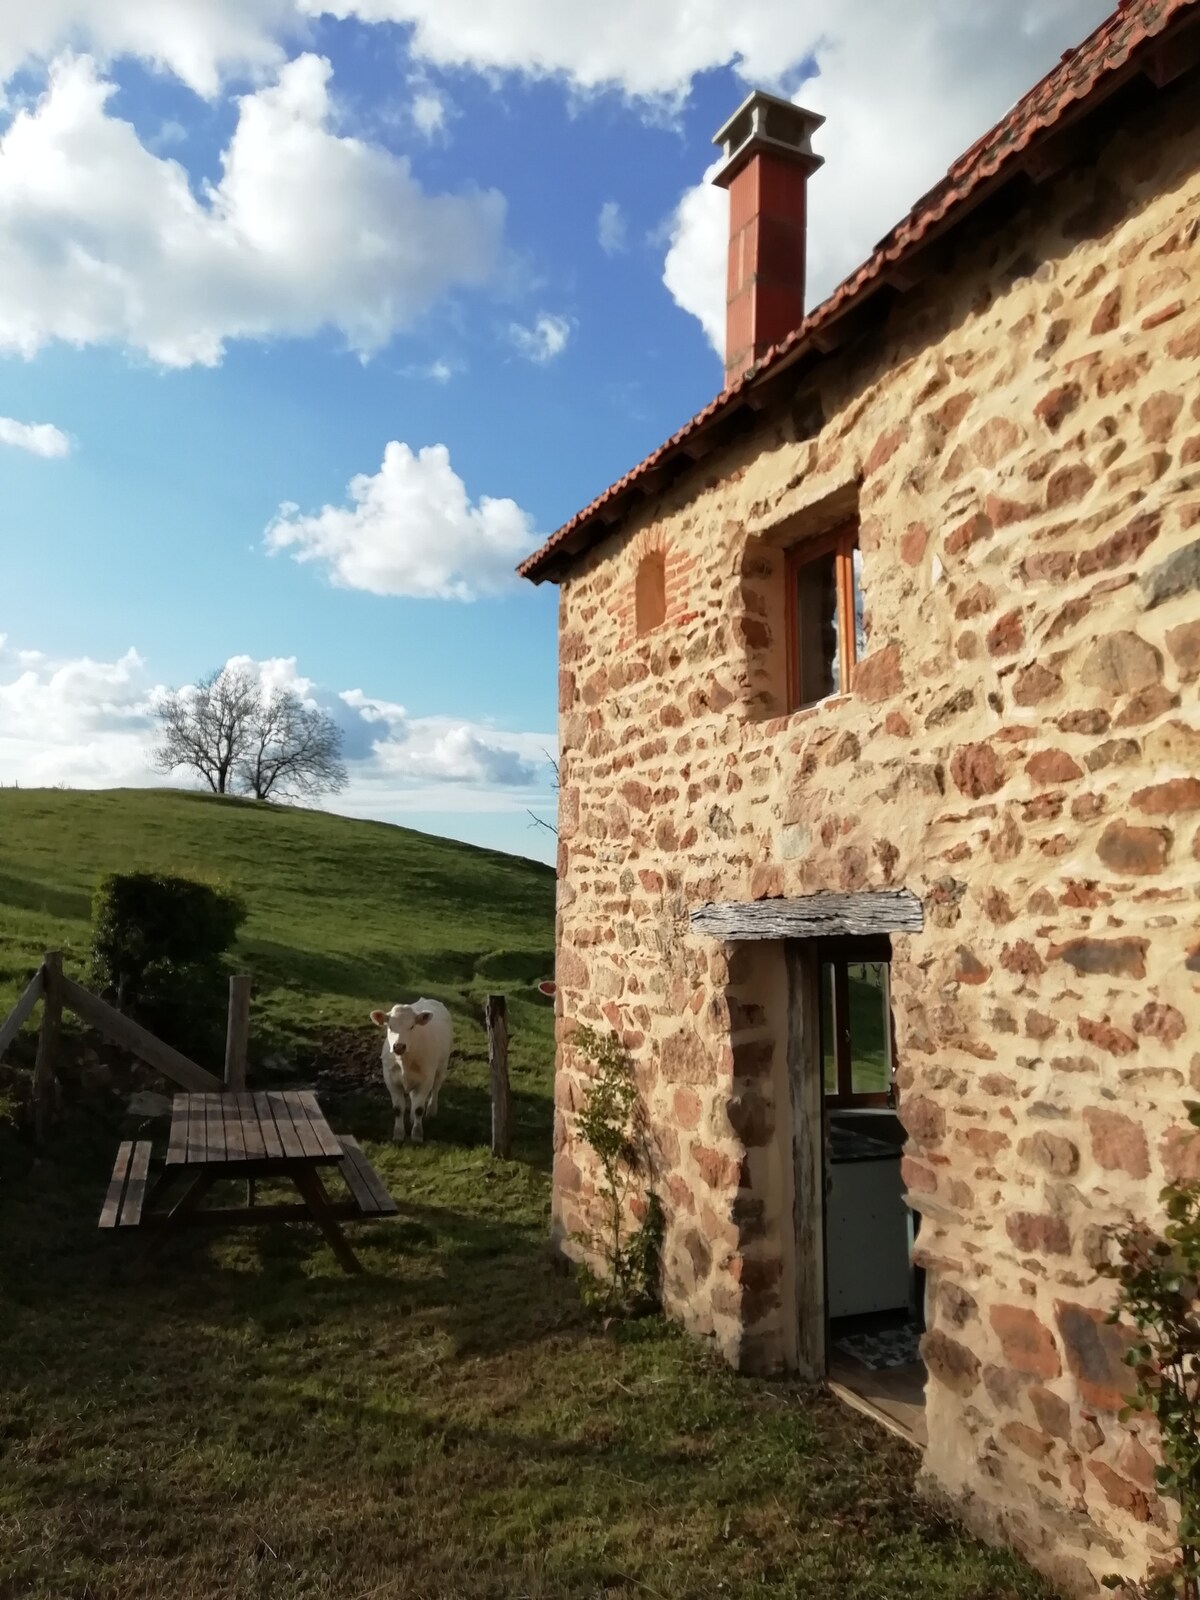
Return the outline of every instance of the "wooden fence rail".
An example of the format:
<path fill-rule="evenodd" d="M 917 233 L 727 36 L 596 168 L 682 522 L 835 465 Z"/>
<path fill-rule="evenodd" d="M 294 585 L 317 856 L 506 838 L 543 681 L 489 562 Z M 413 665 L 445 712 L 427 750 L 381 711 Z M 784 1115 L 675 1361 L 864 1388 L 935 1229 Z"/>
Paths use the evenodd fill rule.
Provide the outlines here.
<path fill-rule="evenodd" d="M 49 950 L 12 1010 L 0 1025 L 0 1059 L 11 1045 L 40 1000 L 43 1006 L 33 1078 L 34 1134 L 39 1145 L 44 1142 L 55 1104 L 62 1015 L 65 1009 L 178 1086 L 189 1091 L 221 1092 L 227 1084 L 63 973 L 61 952 Z M 239 976 L 231 979 L 227 1056 L 228 1088 L 243 1088 L 245 1083 L 249 1012 L 250 978 Z"/>
<path fill-rule="evenodd" d="M 39 967 L 7 1017 L 0 1025 L 0 1060 L 16 1037 L 24 1023 L 31 1014 L 44 991 L 43 969 Z"/>
<path fill-rule="evenodd" d="M 64 976 L 60 978 L 63 1005 L 86 1023 L 184 1089 L 192 1091 L 220 1092 L 224 1086 L 221 1080 L 71 979 Z"/>

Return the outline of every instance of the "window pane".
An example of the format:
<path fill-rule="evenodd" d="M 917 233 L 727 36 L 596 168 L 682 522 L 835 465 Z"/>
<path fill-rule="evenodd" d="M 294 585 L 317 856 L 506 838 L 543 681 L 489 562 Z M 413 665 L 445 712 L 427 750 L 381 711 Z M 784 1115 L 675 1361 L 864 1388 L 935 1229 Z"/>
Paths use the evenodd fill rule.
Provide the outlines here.
<path fill-rule="evenodd" d="M 886 962 L 850 962 L 847 967 L 852 1092 L 856 1095 L 881 1094 L 889 1092 L 891 1077 L 889 1009 Z"/>
<path fill-rule="evenodd" d="M 820 969 L 820 1041 L 822 1056 L 825 1093 L 828 1097 L 837 1094 L 837 1070 L 833 1020 L 834 1011 L 833 1002 L 834 968 L 830 963 L 822 963 Z"/>
<path fill-rule="evenodd" d="M 798 677 L 798 704 L 806 705 L 839 691 L 838 611 L 837 600 L 837 552 L 831 552 L 805 563 L 797 569 L 796 614 Z"/>
<path fill-rule="evenodd" d="M 855 660 L 862 660 L 867 653 L 867 638 L 864 615 L 864 605 L 861 581 L 861 553 L 856 546 L 852 554 L 852 578 L 855 634 Z"/>

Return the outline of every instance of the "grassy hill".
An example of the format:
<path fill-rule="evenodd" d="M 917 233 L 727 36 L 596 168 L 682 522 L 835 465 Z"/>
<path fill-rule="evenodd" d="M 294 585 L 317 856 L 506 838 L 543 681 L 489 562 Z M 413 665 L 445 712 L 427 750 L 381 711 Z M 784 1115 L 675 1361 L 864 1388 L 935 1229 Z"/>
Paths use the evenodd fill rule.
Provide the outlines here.
<path fill-rule="evenodd" d="M 256 978 L 254 1012 L 260 1050 L 316 1041 L 336 1029 L 365 1026 L 370 1008 L 425 994 L 443 999 L 461 1019 L 460 1041 L 478 1049 L 478 1002 L 487 989 L 509 992 L 516 1062 L 546 1061 L 553 1015 L 532 985 L 552 973 L 554 874 L 541 864 L 396 827 L 309 811 L 168 790 L 67 791 L 2 789 L 0 793 L 0 1018 L 8 1010 L 45 948 L 62 948 L 67 972 L 87 981 L 91 894 L 99 879 L 113 870 L 161 870 L 218 883 L 242 895 L 249 909 L 233 962 Z"/>

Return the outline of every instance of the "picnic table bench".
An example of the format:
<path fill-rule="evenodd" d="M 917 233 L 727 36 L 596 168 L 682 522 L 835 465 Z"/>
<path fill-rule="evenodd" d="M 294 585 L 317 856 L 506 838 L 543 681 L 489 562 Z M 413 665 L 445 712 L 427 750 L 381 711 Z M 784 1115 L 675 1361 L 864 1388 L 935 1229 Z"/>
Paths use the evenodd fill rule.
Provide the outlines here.
<path fill-rule="evenodd" d="M 395 1215 L 398 1207 L 355 1139 L 334 1133 L 310 1090 L 180 1094 L 174 1098 L 167 1147 L 158 1172 L 151 1141 L 124 1141 L 119 1148 L 99 1220 L 100 1228 L 133 1228 L 153 1219 L 157 1228 L 143 1259 L 156 1255 L 181 1226 L 259 1225 L 279 1220 L 312 1220 L 321 1229 L 343 1269 L 353 1273 L 361 1267 L 339 1226 L 342 1221 Z M 216 1183 L 229 1179 L 246 1179 L 246 1204 L 204 1207 L 201 1203 Z M 256 1183 L 290 1181 L 300 1196 L 299 1202 L 256 1204 Z M 346 1199 L 332 1199 L 322 1179 L 334 1168 L 348 1191 Z M 159 1205 L 178 1178 L 185 1185 L 169 1207 Z"/>

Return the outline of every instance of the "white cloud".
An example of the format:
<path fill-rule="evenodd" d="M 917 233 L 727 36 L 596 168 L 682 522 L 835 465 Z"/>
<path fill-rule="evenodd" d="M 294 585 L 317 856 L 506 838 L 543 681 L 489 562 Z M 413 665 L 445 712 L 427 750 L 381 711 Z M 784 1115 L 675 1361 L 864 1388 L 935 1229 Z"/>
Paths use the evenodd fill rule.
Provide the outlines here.
<path fill-rule="evenodd" d="M 720 165 L 716 160 L 706 169 L 702 183 L 685 191 L 672 217 L 669 231 L 670 243 L 663 264 L 663 281 L 676 303 L 698 319 L 714 351 L 723 356 L 725 339 L 728 227 L 728 196 L 709 181 Z M 812 234 L 810 222 L 809 237 L 811 246 Z"/>
<path fill-rule="evenodd" d="M 64 457 L 69 454 L 71 446 L 68 436 L 55 426 L 47 423 L 30 424 L 0 415 L 0 445 L 7 445 L 47 459 Z"/>
<path fill-rule="evenodd" d="M 0 84 L 21 66 L 37 61 L 48 62 L 67 48 L 89 53 L 105 61 L 129 54 L 172 73 L 203 96 L 214 96 L 224 75 L 235 72 L 258 74 L 278 67 L 283 56 L 279 37 L 303 26 L 296 0 L 0 0 Z"/>
<path fill-rule="evenodd" d="M 318 703 L 317 684 L 299 672 L 296 656 L 257 659 L 247 654 L 238 654 L 227 659 L 226 666 L 233 671 L 243 670 L 253 672 L 267 691 L 288 690 L 293 692 L 307 705 L 312 706 Z"/>
<path fill-rule="evenodd" d="M 401 156 L 334 131 L 328 61 L 305 54 L 285 66 L 274 83 L 240 99 L 237 126 L 221 158 L 222 176 L 197 199 L 182 166 L 147 150 L 130 124 L 109 114 L 106 104 L 113 91 L 89 58 L 60 58 L 52 68 L 47 91 L 34 109 L 17 112 L 0 144 L 0 348 L 30 355 L 51 339 L 81 345 L 112 341 L 128 344 L 166 365 L 216 364 L 228 339 L 312 334 L 328 326 L 364 355 L 378 349 L 451 286 L 483 284 L 498 261 L 505 207 L 498 192 L 427 196 Z"/>
<path fill-rule="evenodd" d="M 450 108 L 450 102 L 437 88 L 423 85 L 414 95 L 411 110 L 412 119 L 418 130 L 425 138 L 432 141 L 446 132 Z"/>
<path fill-rule="evenodd" d="M 439 357 L 432 360 L 406 364 L 398 370 L 403 377 L 430 381 L 443 386 L 466 369 L 465 364 L 456 359 Z"/>
<path fill-rule="evenodd" d="M 602 204 L 598 218 L 597 230 L 599 243 L 604 252 L 611 255 L 622 252 L 627 247 L 627 223 L 619 203 L 610 199 Z"/>
<path fill-rule="evenodd" d="M 10 649 L 0 635 L 0 771 L 5 782 L 18 781 L 29 787 L 63 782 L 80 788 L 153 782 L 145 757 L 152 726 L 153 689 L 146 679 L 144 662 L 133 648 L 111 663 L 85 657 L 55 661 L 36 651 Z"/>
<path fill-rule="evenodd" d="M 546 753 L 555 750 L 553 733 L 507 732 L 485 723 L 446 716 L 411 717 L 400 704 L 355 689 L 331 694 L 302 673 L 295 657 L 258 659 L 242 654 L 227 664 L 256 671 L 267 687 L 287 687 L 334 716 L 343 730 L 349 787 L 335 802 L 339 812 L 382 819 L 414 812 L 517 813 L 528 807 L 553 814 L 552 774 Z M 144 661 L 133 648 L 110 663 L 87 657 L 57 661 L 38 651 L 11 647 L 0 634 L 0 781 L 29 787 L 61 784 L 82 788 L 161 785 L 168 782 L 148 764 L 157 733 L 153 710 L 163 688 L 153 683 Z M 170 782 L 183 787 L 187 775 L 178 772 Z"/>
<path fill-rule="evenodd" d="M 508 585 L 515 565 L 534 545 L 536 538 L 532 518 L 513 501 L 482 496 L 473 504 L 462 480 L 452 469 L 448 449 L 442 444 L 425 447 L 414 453 L 407 444 L 392 440 L 387 446 L 379 473 L 357 475 L 349 485 L 350 506 L 326 506 L 315 515 L 303 515 L 295 505 L 284 505 L 265 533 L 268 550 L 291 552 L 297 561 L 324 563 L 334 584 L 382 595 L 468 600 Z"/>
<path fill-rule="evenodd" d="M 544 312 L 538 315 L 532 327 L 526 327 L 516 323 L 511 323 L 508 330 L 510 340 L 521 355 L 536 364 L 547 364 L 563 352 L 569 340 L 571 329 L 570 321 L 563 317 Z"/>
<path fill-rule="evenodd" d="M 809 182 L 807 302 L 816 304 L 868 255 L 875 244 L 964 151 L 1108 12 L 1111 0 L 1062 0 L 1052 8 L 1037 0 L 980 0 L 970 5 L 939 3 L 917 8 L 897 6 L 890 0 L 821 0 L 816 5 L 779 7 L 804 33 L 791 36 L 796 62 L 811 54 L 820 71 L 795 94 L 795 100 L 828 118 L 813 140 L 826 163 Z M 663 280 L 678 303 L 698 318 L 717 353 L 723 352 L 728 196 L 706 183 L 685 192 L 672 220 Z"/>
<path fill-rule="evenodd" d="M 31 352 L 47 340 L 122 340 L 171 364 L 218 360 L 226 339 L 338 328 L 357 351 L 376 349 L 449 285 L 483 282 L 497 259 L 504 204 L 497 194 L 429 198 L 401 158 L 332 131 L 326 67 L 309 55 L 283 66 L 283 45 L 324 14 L 402 25 L 418 72 L 410 115 L 428 138 L 444 132 L 448 103 L 420 66 L 558 77 L 572 92 L 616 91 L 658 112 L 683 102 L 697 74 L 730 64 L 745 82 L 789 90 L 830 119 L 817 138 L 827 160 L 810 189 L 810 302 L 823 297 L 976 136 L 1106 14 L 1112 0 L 973 0 L 934 0 L 916 9 L 885 0 L 748 0 L 736 7 L 723 0 L 614 0 L 600 11 L 541 0 L 195 0 L 0 0 L 0 80 L 18 64 L 49 59 L 64 47 L 92 51 L 102 61 L 133 53 L 211 95 L 228 73 L 278 71 L 279 82 L 245 98 L 220 182 L 195 197 L 180 166 L 152 156 L 129 126 L 105 114 L 106 91 L 86 59 L 55 68 L 49 94 L 35 112 L 19 112 L 0 149 L 0 347 Z M 689 189 L 672 221 L 664 278 L 672 293 L 721 347 L 726 203 L 720 191 Z M 527 354 L 548 360 L 562 349 L 568 329 L 559 317 L 513 332 Z M 618 248 L 620 211 L 608 201 L 597 224 L 605 248 Z"/>
<path fill-rule="evenodd" d="M 577 91 L 614 90 L 634 99 L 682 102 L 698 74 L 730 64 L 744 81 L 775 89 L 793 83 L 813 55 L 826 70 L 839 50 L 867 51 L 882 63 L 897 62 L 886 103 L 904 94 L 902 79 L 929 82 L 920 52 L 929 38 L 957 34 L 966 40 L 958 59 L 968 95 L 973 79 L 994 75 L 996 58 L 1018 58 L 1042 36 L 1073 44 L 1110 9 L 1109 0 L 1064 0 L 1052 7 L 1025 0 L 978 0 L 970 6 L 934 0 L 914 11 L 883 0 L 745 0 L 736 7 L 722 0 L 612 0 L 603 9 L 565 5 L 557 0 L 404 0 L 0 0 L 0 81 L 23 63 L 49 60 L 66 48 L 92 53 L 101 61 L 131 54 L 173 73 L 202 93 L 214 94 L 223 75 L 278 69 L 284 45 L 323 14 L 409 27 L 412 59 L 435 66 L 561 78 Z M 943 109 L 939 100 L 923 101 L 914 85 L 911 104 L 922 109 L 917 121 L 937 122 Z M 888 125 L 888 138 L 905 137 L 915 130 Z M 956 87 L 938 72 L 938 86 Z"/>
<path fill-rule="evenodd" d="M 168 119 L 162 123 L 153 136 L 146 141 L 148 148 L 157 153 L 172 146 L 186 144 L 188 139 L 188 129 L 176 119 Z"/>
<path fill-rule="evenodd" d="M 546 751 L 555 748 L 552 735 L 505 733 L 486 725 L 438 717 L 411 718 L 403 706 L 365 695 L 360 689 L 342 692 L 340 700 L 379 731 L 372 743 L 376 779 L 383 782 L 406 780 L 516 788 L 545 785 L 549 776 Z"/>
<path fill-rule="evenodd" d="M 774 84 L 800 59 L 809 37 L 805 8 L 784 0 L 743 0 L 738 6 L 722 0 L 611 0 L 605 7 L 566 5 L 560 0 L 495 0 L 487 6 L 476 0 L 302 0 L 307 8 L 371 22 L 390 21 L 414 26 L 410 48 L 415 56 L 439 67 L 467 67 L 481 72 L 514 71 L 533 76 L 562 76 L 581 91 L 614 88 L 630 96 L 681 100 L 696 74 L 735 61 L 744 77 Z"/>

